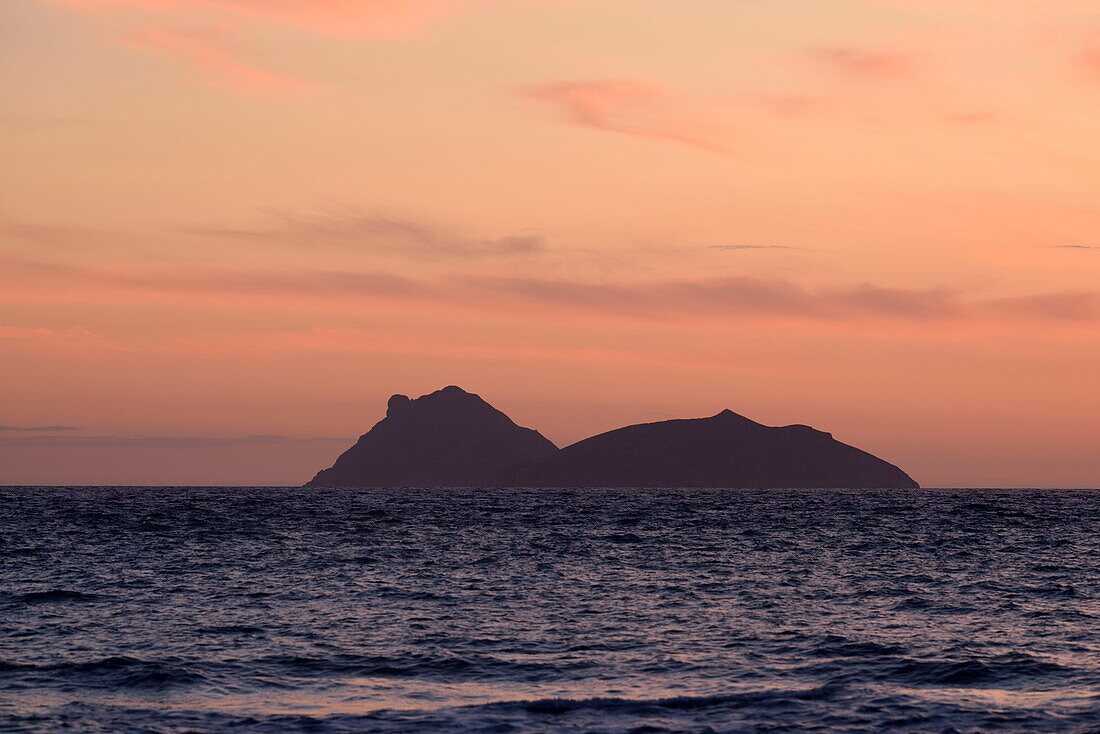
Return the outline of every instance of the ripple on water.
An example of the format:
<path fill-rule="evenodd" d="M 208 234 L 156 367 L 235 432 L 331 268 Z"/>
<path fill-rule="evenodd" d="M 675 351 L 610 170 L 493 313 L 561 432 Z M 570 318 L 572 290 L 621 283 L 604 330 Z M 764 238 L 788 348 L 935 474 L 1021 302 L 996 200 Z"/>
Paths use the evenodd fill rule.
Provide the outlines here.
<path fill-rule="evenodd" d="M 0 730 L 290 731 L 754 731 L 758 730 L 1095 732 L 1100 716 L 1100 533 L 1100 492 L 948 491 L 487 490 L 111 489 L 0 488 Z"/>

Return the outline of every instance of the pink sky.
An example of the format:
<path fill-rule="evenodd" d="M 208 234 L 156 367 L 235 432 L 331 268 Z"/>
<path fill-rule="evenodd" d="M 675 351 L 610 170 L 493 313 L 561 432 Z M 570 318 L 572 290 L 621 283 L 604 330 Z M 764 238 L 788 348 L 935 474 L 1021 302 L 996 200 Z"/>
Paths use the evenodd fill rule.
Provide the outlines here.
<path fill-rule="evenodd" d="M 768 424 L 809 423 L 898 464 L 926 486 L 1100 486 L 1100 119 L 1100 18 L 1094 0 L 773 0 L 467 0 L 7 0 L 0 13 L 0 483 L 296 484 L 308 479 L 383 415 L 387 396 L 460 384 L 562 445 L 621 424 L 734 410 Z"/>

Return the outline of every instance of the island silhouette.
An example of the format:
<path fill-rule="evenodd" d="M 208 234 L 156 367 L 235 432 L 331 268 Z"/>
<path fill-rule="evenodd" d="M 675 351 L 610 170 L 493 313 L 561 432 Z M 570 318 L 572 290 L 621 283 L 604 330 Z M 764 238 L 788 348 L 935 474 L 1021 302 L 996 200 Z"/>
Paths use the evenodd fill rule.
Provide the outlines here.
<path fill-rule="evenodd" d="M 727 409 L 707 418 L 673 420 L 628 426 L 594 436 L 560 449 L 534 429 L 522 427 L 478 396 L 453 385 L 413 400 L 403 394 L 390 397 L 386 416 L 337 459 L 332 468 L 321 470 L 306 487 L 447 487 L 492 486 L 534 487 L 759 488 L 919 488 L 918 484 L 900 468 L 855 447 L 839 442 L 831 434 L 803 425 L 776 427 L 762 425 Z"/>
<path fill-rule="evenodd" d="M 511 467 L 557 454 L 559 448 L 535 430 L 517 426 L 511 419 L 478 396 L 453 385 L 413 400 L 404 395 L 394 395 L 389 399 L 386 417 L 365 434 L 329 468 L 318 473 L 307 486 L 476 486 L 497 484 Z"/>

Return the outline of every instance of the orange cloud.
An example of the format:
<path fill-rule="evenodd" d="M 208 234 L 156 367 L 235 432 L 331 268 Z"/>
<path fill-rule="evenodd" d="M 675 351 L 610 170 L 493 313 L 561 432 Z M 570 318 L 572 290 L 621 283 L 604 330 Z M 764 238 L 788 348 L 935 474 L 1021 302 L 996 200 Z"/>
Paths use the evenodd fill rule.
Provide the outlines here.
<path fill-rule="evenodd" d="M 242 61 L 238 44 L 228 31 L 244 24 L 280 25 L 334 38 L 398 37 L 415 33 L 439 18 L 503 0 L 42 0 L 89 12 L 117 11 L 124 14 L 128 23 L 140 22 L 142 28 L 128 36 L 131 45 L 175 58 L 198 69 L 200 82 L 235 91 L 284 91 L 304 88 L 303 82 L 290 76 L 252 66 Z M 206 30 L 188 30 L 196 22 L 206 23 Z"/>
<path fill-rule="evenodd" d="M 579 127 L 630 136 L 650 141 L 685 145 L 702 151 L 740 158 L 755 154 L 760 148 L 756 145 L 746 152 L 736 145 L 739 130 L 759 129 L 756 113 L 764 109 L 773 116 L 792 120 L 810 116 L 856 117 L 862 121 L 893 121 L 899 114 L 896 99 L 882 105 L 860 93 L 851 94 L 840 88 L 822 92 L 735 96 L 711 94 L 691 96 L 643 79 L 598 79 L 573 81 L 562 80 L 521 87 L 519 91 L 525 97 L 552 106 L 566 123 Z M 907 53 L 880 52 L 839 46 L 819 48 L 804 52 L 812 61 L 855 81 L 902 79 L 912 74 L 914 56 Z M 932 123 L 968 124 L 993 122 L 999 114 L 988 110 L 954 111 L 946 105 L 940 111 L 922 102 L 912 107 L 903 107 L 908 120 L 922 115 Z"/>
<path fill-rule="evenodd" d="M 867 77 L 902 77 L 911 70 L 912 60 L 907 54 L 878 51 L 849 46 L 831 46 L 812 49 L 807 52 L 808 58 L 848 75 Z"/>
<path fill-rule="evenodd" d="M 52 0 L 78 9 L 101 10 L 116 8 L 152 12 L 179 19 L 192 14 L 201 14 L 289 26 L 324 35 L 349 38 L 400 35 L 414 31 L 441 17 L 486 4 L 486 0 Z"/>
<path fill-rule="evenodd" d="M 252 0 L 199 0 L 198 4 L 214 6 L 225 12 L 253 17 L 262 21 L 280 23 L 327 35 L 341 37 L 398 35 L 418 30 L 439 17 L 463 10 L 473 4 L 470 0 L 278 0 L 274 2 L 256 2 Z"/>
<path fill-rule="evenodd" d="M 184 30 L 168 27 L 149 27 L 137 31 L 127 39 L 131 44 L 180 61 L 200 71 L 200 81 L 217 87 L 242 92 L 283 91 L 298 91 L 306 88 L 306 83 L 291 76 L 280 74 L 249 65 L 241 60 L 238 46 L 219 29 L 200 29 Z"/>
<path fill-rule="evenodd" d="M 1083 52 L 1080 56 L 1080 61 L 1086 69 L 1100 76 L 1100 45 L 1097 45 Z"/>
<path fill-rule="evenodd" d="M 685 114 L 682 103 L 661 87 L 647 81 L 624 79 L 583 81 L 558 81 L 525 87 L 520 91 L 527 97 L 556 106 L 567 121 L 576 126 L 622 134 L 654 141 L 677 143 L 710 152 L 732 154 L 726 136 L 717 128 L 702 121 L 705 116 L 698 109 Z"/>
<path fill-rule="evenodd" d="M 862 0 L 865 4 L 898 8 L 918 12 L 956 15 L 962 17 L 990 18 L 998 21 L 1013 20 L 1030 20 L 1037 17 L 1042 18 L 1058 13 L 1087 13 L 1095 11 L 1095 0 L 968 0 L 962 3 L 955 0 Z"/>

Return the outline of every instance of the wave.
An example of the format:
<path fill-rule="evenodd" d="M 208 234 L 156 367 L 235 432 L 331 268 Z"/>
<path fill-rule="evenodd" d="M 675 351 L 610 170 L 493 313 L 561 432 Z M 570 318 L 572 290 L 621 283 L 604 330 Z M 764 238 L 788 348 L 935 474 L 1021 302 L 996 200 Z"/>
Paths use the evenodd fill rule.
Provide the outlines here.
<path fill-rule="evenodd" d="M 572 672 L 591 667 L 595 663 L 578 661 L 565 665 L 561 663 L 518 662 L 485 655 L 457 656 L 410 655 L 405 656 L 338 656 L 331 658 L 317 658 L 301 656 L 273 656 L 256 661 L 261 665 L 271 665 L 299 675 L 355 677 L 435 677 L 460 675 L 464 677 L 514 677 L 529 681 L 559 676 L 567 670 Z"/>
<path fill-rule="evenodd" d="M 126 656 L 111 656 L 91 661 L 54 663 L 43 665 L 16 663 L 0 661 L 0 673 L 15 673 L 34 677 L 36 684 L 43 678 L 59 678 L 65 681 L 77 681 L 85 685 L 114 689 L 118 688 L 139 689 L 159 689 L 200 683 L 206 680 L 204 676 L 190 669 L 157 661 L 148 661 Z"/>
<path fill-rule="evenodd" d="M 262 627 L 247 625 L 216 625 L 198 628 L 198 633 L 213 635 L 236 635 L 257 636 L 266 634 L 266 630 Z"/>
<path fill-rule="evenodd" d="M 15 603 L 29 605 L 59 603 L 82 602 L 92 602 L 99 597 L 94 594 L 62 589 L 49 590 L 25 593 L 14 598 Z"/>
<path fill-rule="evenodd" d="M 645 542 L 642 537 L 634 533 L 613 533 L 593 538 L 596 540 L 616 544 L 635 544 Z"/>
<path fill-rule="evenodd" d="M 863 657 L 898 656 L 906 654 L 907 649 L 897 645 L 890 645 L 871 642 L 854 641 L 840 636 L 831 636 L 811 650 L 811 654 L 820 657 L 848 657 L 852 658 Z"/>
<path fill-rule="evenodd" d="M 19 557 L 36 556 L 42 554 L 42 549 L 35 547 L 18 547 L 14 548 L 0 548 L 0 557 Z"/>
<path fill-rule="evenodd" d="M 892 611 L 911 612 L 925 611 L 935 615 L 964 615 L 971 614 L 976 611 L 976 607 L 961 605 L 951 605 L 932 601 L 919 596 L 912 596 L 892 606 Z"/>
<path fill-rule="evenodd" d="M 962 686 L 1003 683 L 1018 679 L 1031 681 L 1039 677 L 1056 676 L 1073 672 L 1062 666 L 1021 654 L 1011 654 L 983 661 L 971 659 L 956 661 L 928 661 L 906 660 L 888 671 L 885 677 L 915 685 Z"/>
<path fill-rule="evenodd" d="M 646 714 L 657 710 L 676 711 L 690 711 L 735 706 L 761 705 L 772 702 L 825 700 L 835 695 L 839 689 L 834 686 L 826 685 L 812 688 L 774 689 L 707 696 L 682 696 L 648 699 L 632 699 L 613 697 L 598 697 L 583 699 L 555 698 L 495 703 L 486 705 L 480 708 L 518 709 L 528 713 L 558 715 L 583 710 L 632 714 Z"/>

